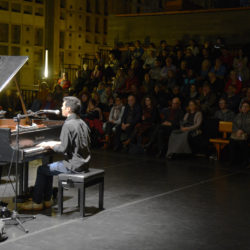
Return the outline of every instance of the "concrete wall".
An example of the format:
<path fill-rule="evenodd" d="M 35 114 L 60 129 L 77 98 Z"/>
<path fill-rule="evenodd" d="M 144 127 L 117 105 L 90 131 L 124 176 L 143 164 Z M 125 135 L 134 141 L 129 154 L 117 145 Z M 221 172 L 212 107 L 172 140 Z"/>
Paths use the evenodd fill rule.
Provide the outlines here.
<path fill-rule="evenodd" d="M 191 13 L 189 12 L 159 15 L 119 16 L 109 16 L 108 39 L 108 45 L 113 46 L 118 41 L 127 42 L 139 39 L 143 42 L 147 37 L 150 41 L 158 44 L 161 39 L 166 39 L 169 44 L 174 44 L 178 40 L 186 40 L 193 38 L 203 42 L 206 39 L 213 39 L 218 35 L 225 38 L 228 44 L 245 44 L 250 43 L 250 9 L 240 9 L 236 10 L 225 10 L 205 12 L 206 11 L 199 11 Z"/>

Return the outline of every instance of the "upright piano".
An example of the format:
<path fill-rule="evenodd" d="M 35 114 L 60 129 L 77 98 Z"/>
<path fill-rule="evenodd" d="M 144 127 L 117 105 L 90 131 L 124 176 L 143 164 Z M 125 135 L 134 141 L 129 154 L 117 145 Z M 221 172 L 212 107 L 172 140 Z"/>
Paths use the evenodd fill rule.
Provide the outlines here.
<path fill-rule="evenodd" d="M 36 145 L 42 142 L 52 140 L 59 140 L 62 125 L 64 121 L 60 120 L 43 120 L 37 119 L 32 121 L 32 126 L 26 124 L 26 120 L 21 120 L 20 124 L 19 133 L 19 150 L 17 155 L 16 135 L 17 133 L 16 126 L 16 122 L 12 119 L 0 119 L 0 163 L 12 164 L 13 168 L 15 168 L 16 159 L 18 161 L 18 195 L 21 195 L 27 191 L 28 185 L 28 174 L 29 162 L 36 159 L 44 159 L 52 161 L 53 151 L 49 149 L 45 149 Z"/>

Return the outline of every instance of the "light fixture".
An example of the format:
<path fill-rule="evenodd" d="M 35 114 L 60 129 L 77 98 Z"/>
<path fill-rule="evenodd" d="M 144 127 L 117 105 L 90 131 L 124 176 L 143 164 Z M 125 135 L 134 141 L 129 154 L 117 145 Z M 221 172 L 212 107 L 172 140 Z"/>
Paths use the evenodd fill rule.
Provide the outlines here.
<path fill-rule="evenodd" d="M 48 78 L 48 50 L 45 50 L 45 63 L 44 74 L 44 78 Z"/>

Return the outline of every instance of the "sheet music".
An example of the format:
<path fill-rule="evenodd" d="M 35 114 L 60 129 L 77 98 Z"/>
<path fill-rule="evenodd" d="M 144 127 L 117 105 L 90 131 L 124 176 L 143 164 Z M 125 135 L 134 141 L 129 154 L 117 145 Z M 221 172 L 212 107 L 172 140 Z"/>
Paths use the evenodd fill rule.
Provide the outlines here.
<path fill-rule="evenodd" d="M 0 93 L 5 87 L 17 73 L 26 62 L 28 60 L 28 56 L 0 56 Z"/>

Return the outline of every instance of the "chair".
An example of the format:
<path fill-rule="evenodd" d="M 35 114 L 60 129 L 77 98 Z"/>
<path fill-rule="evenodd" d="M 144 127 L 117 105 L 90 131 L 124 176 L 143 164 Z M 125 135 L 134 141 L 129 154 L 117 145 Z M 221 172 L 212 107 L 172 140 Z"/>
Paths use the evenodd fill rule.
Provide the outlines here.
<path fill-rule="evenodd" d="M 217 154 L 217 159 L 220 160 L 221 155 L 221 151 L 225 146 L 229 144 L 229 142 L 228 135 L 232 133 L 232 122 L 219 121 L 219 127 L 218 131 L 222 133 L 222 138 L 211 138 L 209 141 L 215 146 Z"/>
<path fill-rule="evenodd" d="M 80 213 L 83 218 L 85 215 L 85 192 L 86 188 L 97 184 L 99 185 L 99 209 L 101 210 L 103 209 L 104 193 L 104 175 L 105 171 L 100 169 L 98 169 L 90 168 L 88 172 L 72 174 L 59 174 L 58 179 L 58 206 L 59 214 L 62 215 L 63 213 L 63 190 L 65 186 L 68 188 L 77 188 L 78 190 L 78 206 L 80 206 Z"/>

